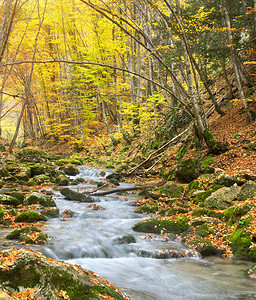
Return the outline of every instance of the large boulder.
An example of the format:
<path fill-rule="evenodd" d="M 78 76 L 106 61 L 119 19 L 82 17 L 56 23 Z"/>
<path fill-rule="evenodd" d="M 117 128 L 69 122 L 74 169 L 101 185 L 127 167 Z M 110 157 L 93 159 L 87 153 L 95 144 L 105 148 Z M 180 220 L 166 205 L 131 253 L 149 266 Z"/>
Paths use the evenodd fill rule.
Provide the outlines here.
<path fill-rule="evenodd" d="M 246 200 L 250 198 L 253 199 L 256 194 L 256 183 L 255 183 L 252 181 L 247 181 L 242 187 L 240 192 L 238 196 L 238 200 L 241 201 L 242 201 Z"/>
<path fill-rule="evenodd" d="M 65 199 L 74 201 L 83 202 L 95 202 L 95 200 L 90 196 L 88 196 L 84 194 L 77 192 L 74 191 L 68 188 L 64 188 L 60 190 L 60 192 L 64 197 L 65 195 Z"/>
<path fill-rule="evenodd" d="M 233 201 L 237 199 L 239 193 L 239 189 L 237 185 L 236 184 L 231 187 L 224 187 L 211 194 L 205 201 L 205 207 L 215 209 L 221 210 L 231 206 L 233 205 Z"/>
<path fill-rule="evenodd" d="M 125 294 L 120 291 L 112 285 L 108 284 L 107 281 L 102 279 L 92 272 L 84 270 L 81 267 L 68 264 L 62 261 L 57 261 L 47 258 L 38 252 L 22 249 L 13 249 L 11 250 L 2 252 L 0 256 L 0 289 L 6 292 L 18 292 L 21 290 L 34 289 L 33 299 L 49 299 L 53 300 L 64 299 L 76 300 L 81 299 L 105 299 L 116 299 L 120 300 L 125 299 Z"/>

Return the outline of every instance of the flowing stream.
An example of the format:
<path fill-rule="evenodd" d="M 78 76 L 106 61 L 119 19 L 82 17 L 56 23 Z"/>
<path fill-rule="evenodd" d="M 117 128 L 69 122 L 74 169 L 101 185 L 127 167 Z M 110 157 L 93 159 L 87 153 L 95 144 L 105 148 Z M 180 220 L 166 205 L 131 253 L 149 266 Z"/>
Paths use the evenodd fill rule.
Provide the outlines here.
<path fill-rule="evenodd" d="M 95 198 L 95 203 L 105 209 L 95 210 L 89 207 L 91 203 L 79 203 L 65 200 L 61 194 L 57 192 L 53 196 L 61 212 L 69 209 L 76 214 L 65 222 L 63 218 L 49 219 L 45 231 L 53 238 L 41 251 L 46 255 L 54 259 L 63 260 L 69 263 L 81 265 L 83 268 L 91 270 L 103 277 L 123 291 L 134 300 L 201 299 L 256 299 L 256 282 L 246 276 L 246 271 L 252 263 L 243 261 L 235 261 L 218 258 L 211 258 L 203 259 L 199 257 L 190 257 L 193 253 L 180 243 L 165 239 L 158 236 L 152 236 L 134 232 L 131 228 L 134 224 L 150 216 L 134 213 L 135 208 L 129 204 L 140 197 L 131 193 L 127 196 L 119 196 L 115 194 Z M 98 176 L 100 169 L 83 166 L 78 176 L 88 180 L 102 181 L 104 179 Z M 162 248 L 168 253 L 173 253 L 178 257 L 185 253 L 189 257 L 177 258 L 170 258 L 159 259 L 157 255 Z M 88 184 L 81 184 L 70 188 L 81 192 L 86 189 L 94 189 L 96 185 Z M 137 242 L 126 243 L 126 237 L 132 235 Z M 132 186 L 122 182 L 121 187 Z"/>

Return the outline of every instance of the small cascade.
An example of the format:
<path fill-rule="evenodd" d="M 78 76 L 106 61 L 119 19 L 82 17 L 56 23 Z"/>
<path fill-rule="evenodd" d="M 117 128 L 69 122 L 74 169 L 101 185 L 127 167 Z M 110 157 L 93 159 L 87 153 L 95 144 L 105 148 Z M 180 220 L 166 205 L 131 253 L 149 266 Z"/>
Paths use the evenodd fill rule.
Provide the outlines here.
<path fill-rule="evenodd" d="M 61 260 L 80 265 L 86 269 L 92 270 L 112 283 L 125 292 L 134 300 L 205 299 L 244 299 L 256 290 L 256 283 L 245 277 L 245 262 L 233 264 L 222 259 L 214 258 L 203 260 L 197 252 L 176 241 L 170 240 L 167 236 L 153 235 L 146 235 L 132 230 L 133 225 L 149 217 L 149 215 L 134 213 L 134 207 L 129 204 L 140 198 L 137 194 L 130 193 L 124 197 L 113 194 L 102 197 L 95 197 L 96 204 L 67 201 L 59 192 L 55 192 L 54 198 L 60 211 L 71 210 L 74 217 L 49 219 L 44 231 L 52 237 L 51 241 L 42 247 L 41 251 L 46 255 L 54 259 Z M 82 166 L 77 177 L 85 178 L 86 182 L 70 188 L 76 191 L 95 189 L 96 185 L 92 183 L 102 181 L 112 171 Z M 128 187 L 133 185 L 121 182 L 121 187 Z"/>

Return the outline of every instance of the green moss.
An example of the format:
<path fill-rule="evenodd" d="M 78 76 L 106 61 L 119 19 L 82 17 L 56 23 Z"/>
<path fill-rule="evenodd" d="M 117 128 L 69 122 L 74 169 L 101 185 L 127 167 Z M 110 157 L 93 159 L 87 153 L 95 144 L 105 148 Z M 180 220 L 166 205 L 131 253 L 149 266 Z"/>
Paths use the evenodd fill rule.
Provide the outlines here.
<path fill-rule="evenodd" d="M 143 205 L 143 206 L 138 207 L 135 212 L 140 213 L 153 213 L 157 212 L 158 208 L 158 206 L 156 205 L 151 206 L 147 205 Z"/>
<path fill-rule="evenodd" d="M 4 205 L 6 205 L 17 206 L 21 204 L 21 203 L 17 198 L 10 196 L 5 196 L 1 201 L 0 199 L 0 203 Z"/>
<path fill-rule="evenodd" d="M 167 184 L 160 188 L 159 190 L 161 194 L 171 198 L 177 198 L 181 196 L 184 190 L 184 187 L 182 185 L 178 185 L 174 183 L 170 184 Z"/>
<path fill-rule="evenodd" d="M 222 251 L 216 248 L 210 241 L 203 239 L 199 238 L 191 241 L 190 244 L 195 247 L 198 252 L 203 256 L 221 255 Z"/>
<path fill-rule="evenodd" d="M 46 221 L 47 219 L 41 214 L 37 212 L 33 211 L 28 211 L 20 214 L 15 218 L 15 222 L 22 222 L 31 223 L 35 223 L 39 221 Z"/>
<path fill-rule="evenodd" d="M 251 244 L 251 242 L 250 233 L 243 230 L 243 228 L 236 228 L 231 235 L 231 243 L 230 245 L 235 259 L 249 259 L 249 248 Z"/>
<path fill-rule="evenodd" d="M 193 200 L 193 203 L 197 204 L 205 201 L 207 197 L 208 198 L 214 191 L 215 190 L 206 190 L 208 191 L 204 191 L 197 194 Z"/>
<path fill-rule="evenodd" d="M 190 182 L 198 177 L 200 173 L 199 174 L 199 169 L 197 161 L 193 159 L 188 159 L 184 161 L 180 161 L 177 166 L 175 172 L 175 176 L 180 180 L 183 182 Z"/>
<path fill-rule="evenodd" d="M 208 210 L 204 208 L 200 208 L 202 209 L 195 210 L 192 212 L 192 216 L 198 216 L 207 215 L 208 211 Z"/>
<path fill-rule="evenodd" d="M 220 153 L 220 149 L 216 142 L 214 137 L 212 133 L 211 133 L 209 129 L 205 129 L 204 132 L 204 136 L 206 143 L 210 151 L 215 154 L 219 154 Z"/>
<path fill-rule="evenodd" d="M 149 233 L 161 233 L 162 229 L 166 232 L 173 233 L 181 233 L 187 230 L 188 228 L 188 222 L 185 216 L 181 218 L 176 218 L 173 220 L 161 220 L 154 218 L 141 222 L 138 223 L 133 226 L 133 230 L 136 231 L 144 232 Z"/>
<path fill-rule="evenodd" d="M 45 208 L 41 211 L 41 215 L 42 214 L 46 216 L 52 217 L 54 218 L 59 217 L 59 209 L 57 208 Z"/>
<path fill-rule="evenodd" d="M 43 194 L 37 193 L 32 193 L 25 198 L 24 203 L 27 205 L 35 204 L 39 204 L 45 207 L 56 207 L 56 204 L 53 199 L 49 196 Z"/>
<path fill-rule="evenodd" d="M 4 211 L 2 207 L 0 207 L 0 221 L 3 220 L 4 215 Z"/>
<path fill-rule="evenodd" d="M 42 231 L 36 227 L 32 226 L 27 226 L 22 228 L 21 228 L 13 230 L 13 231 L 6 236 L 6 238 L 10 240 L 17 239 L 22 239 L 20 238 L 25 236 L 23 235 L 28 235 L 34 232 L 38 232 L 42 233 Z M 24 238 L 23 239 L 24 241 Z"/>
<path fill-rule="evenodd" d="M 209 229 L 207 224 L 205 223 L 201 225 L 196 228 L 196 232 L 199 236 L 203 237 L 207 237 L 209 234 L 214 233 L 212 232 L 214 231 Z"/>
<path fill-rule="evenodd" d="M 55 183 L 59 186 L 65 186 L 69 185 L 70 181 L 71 180 L 67 177 L 63 175 L 63 176 L 58 177 L 55 179 Z"/>
<path fill-rule="evenodd" d="M 61 167 L 60 166 L 60 170 L 64 171 L 65 174 L 70 176 L 74 176 L 80 173 L 79 172 L 79 171 L 77 167 L 71 164 L 68 164 L 68 165 Z"/>
<path fill-rule="evenodd" d="M 22 203 L 24 201 L 25 195 L 24 193 L 20 192 L 12 191 L 14 192 L 9 192 L 8 195 L 9 195 L 16 198 Z"/>
<path fill-rule="evenodd" d="M 224 212 L 224 216 L 226 220 L 230 226 L 239 221 L 241 217 L 245 215 L 252 209 L 253 205 L 253 203 L 248 203 L 244 204 L 239 204 L 235 206 L 229 208 Z"/>
<path fill-rule="evenodd" d="M 212 157 L 207 157 L 205 158 L 201 161 L 201 163 L 200 168 L 203 174 L 204 173 L 212 173 L 214 172 L 214 168 L 212 166 L 214 163 L 214 161 Z"/>

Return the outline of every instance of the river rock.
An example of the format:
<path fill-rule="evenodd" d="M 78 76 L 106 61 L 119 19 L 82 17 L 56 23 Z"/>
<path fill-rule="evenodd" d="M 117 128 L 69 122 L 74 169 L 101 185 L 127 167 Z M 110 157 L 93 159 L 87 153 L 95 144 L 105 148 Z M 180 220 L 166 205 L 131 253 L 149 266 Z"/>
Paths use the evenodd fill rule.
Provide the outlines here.
<path fill-rule="evenodd" d="M 251 199 L 255 196 L 256 192 L 256 183 L 255 183 L 252 181 L 247 181 L 242 187 L 240 192 L 238 196 L 238 200 L 241 201 L 247 200 L 247 199 L 251 198 Z"/>
<path fill-rule="evenodd" d="M 92 202 L 96 201 L 90 196 L 87 196 L 84 194 L 77 192 L 74 191 L 68 188 L 64 188 L 60 190 L 60 193 L 64 196 L 66 200 L 69 200 L 81 202 Z"/>
<path fill-rule="evenodd" d="M 214 181 L 214 183 L 218 185 L 222 185 L 228 187 L 230 187 L 236 183 L 236 184 L 240 186 L 244 184 L 246 181 L 246 179 L 242 176 L 238 175 L 234 175 L 220 174 Z"/>
<path fill-rule="evenodd" d="M 177 217 L 176 219 L 172 220 L 162 220 L 157 218 L 153 218 L 140 222 L 139 222 L 133 226 L 133 230 L 136 231 L 144 232 L 149 233 L 159 233 L 163 232 L 168 233 L 172 233 L 176 234 L 181 233 L 187 230 L 189 226 L 186 217 L 179 218 Z"/>
<path fill-rule="evenodd" d="M 18 223 L 22 222 L 21 223 L 25 222 L 26 223 L 35 223 L 41 221 L 47 221 L 47 220 L 44 215 L 35 211 L 27 211 L 20 214 L 15 218 L 14 222 Z"/>
<path fill-rule="evenodd" d="M 22 162 L 33 162 L 38 163 L 44 161 L 46 158 L 46 153 L 45 153 L 38 148 L 27 148 L 25 149 L 24 149 L 18 153 L 17 153 L 16 157 Z"/>
<path fill-rule="evenodd" d="M 41 244 L 46 242 L 47 240 L 46 234 L 45 236 L 42 231 L 36 227 L 32 226 L 28 226 L 14 230 L 6 236 L 6 239 L 11 240 L 18 240 L 23 241 L 30 244 Z"/>
<path fill-rule="evenodd" d="M 48 217 L 56 218 L 60 216 L 59 209 L 55 207 L 48 207 L 44 208 L 41 212 L 41 214 L 42 214 Z"/>
<path fill-rule="evenodd" d="M 22 289 L 26 289 L 31 288 L 35 289 L 33 296 L 36 299 L 49 299 L 53 300 L 64 299 L 76 300 L 81 299 L 103 299 L 101 295 L 104 295 L 104 299 L 116 299 L 120 300 L 125 298 L 125 295 L 112 285 L 111 286 L 104 280 L 91 271 L 87 271 L 78 266 L 74 266 L 61 261 L 57 261 L 47 258 L 38 252 L 22 249 L 13 249 L 8 251 L 4 251 L 1 255 L 0 282 L 0 289 L 4 291 L 18 292 Z"/>
<path fill-rule="evenodd" d="M 205 201 L 205 207 L 210 208 L 217 209 L 219 210 L 224 209 L 233 205 L 233 201 L 237 199 L 239 193 L 239 189 L 237 185 L 236 184 L 231 187 L 224 187 L 211 194 Z"/>
<path fill-rule="evenodd" d="M 175 171 L 175 175 L 177 179 L 183 182 L 190 182 L 195 179 L 200 175 L 200 169 L 198 165 L 194 159 L 188 159 L 184 161 L 180 161 L 177 166 Z"/>
<path fill-rule="evenodd" d="M 21 204 L 21 201 L 19 200 L 15 197 L 7 195 L 4 195 L 0 201 L 1 204 L 6 205 L 17 206 Z"/>
<path fill-rule="evenodd" d="M 33 193 L 27 196 L 24 200 L 24 204 L 27 205 L 35 204 L 39 204 L 45 207 L 56 207 L 56 203 L 55 202 L 50 196 L 42 194 L 37 192 L 33 192 Z"/>
<path fill-rule="evenodd" d="M 71 164 L 67 164 L 69 165 L 60 168 L 60 170 L 62 170 L 65 174 L 70 176 L 74 176 L 80 173 L 79 172 L 79 171 L 77 167 Z"/>

